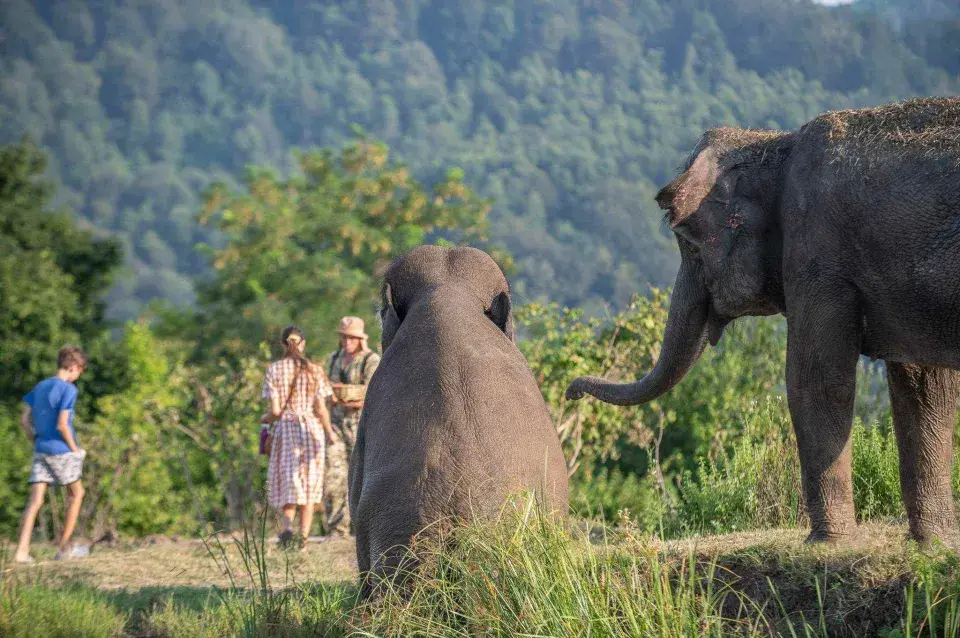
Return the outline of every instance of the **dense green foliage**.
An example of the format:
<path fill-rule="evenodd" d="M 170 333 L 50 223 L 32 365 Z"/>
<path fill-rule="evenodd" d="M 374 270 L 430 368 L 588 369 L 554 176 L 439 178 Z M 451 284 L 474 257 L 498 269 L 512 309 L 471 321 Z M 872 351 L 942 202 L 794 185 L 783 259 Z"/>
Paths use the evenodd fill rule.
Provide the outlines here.
<path fill-rule="evenodd" d="M 447 166 L 463 167 L 470 187 L 493 201 L 491 238 L 505 242 L 520 264 L 517 291 L 527 299 L 582 306 L 593 314 L 609 302 L 621 308 L 644 285 L 668 286 L 675 272 L 677 251 L 660 226 L 652 194 L 672 174 L 684 152 L 703 128 L 723 124 L 792 128 L 826 109 L 884 102 L 912 95 L 957 93 L 956 4 L 943 1 L 861 0 L 852 7 L 827 8 L 805 1 L 760 0 L 601 2 L 577 0 L 352 0 L 345 2 L 250 0 L 59 0 L 1 2 L 0 143 L 27 135 L 51 153 L 49 172 L 61 198 L 95 227 L 113 232 L 124 244 L 130 268 L 110 298 L 114 311 L 124 318 L 135 315 L 140 303 L 159 296 L 180 305 L 194 300 L 193 276 L 208 266 L 194 246 L 216 238 L 195 220 L 205 186 L 220 181 L 239 189 L 247 165 L 270 166 L 284 174 L 297 171 L 291 147 L 341 147 L 355 123 L 387 142 L 424 184 L 443 180 Z"/>
<path fill-rule="evenodd" d="M 631 379 L 651 369 L 656 361 L 667 318 L 668 294 L 653 288 L 650 297 L 635 297 L 627 308 L 607 320 L 584 318 L 582 311 L 532 304 L 519 310 L 518 321 L 526 338 L 518 345 L 529 361 L 555 419 L 571 469 L 576 469 L 581 456 L 597 463 L 620 457 L 623 452 L 643 448 L 661 456 L 666 463 L 692 464 L 699 456 L 717 457 L 730 440 L 746 434 L 744 416 L 758 400 L 783 388 L 785 333 L 779 320 L 743 319 L 729 327 L 719 347 L 706 350 L 700 362 L 673 391 L 646 405 L 624 408 L 590 400 L 567 405 L 563 397 L 567 384 L 577 376 L 599 372 L 611 378 Z M 646 463 L 635 455 L 625 460 L 632 470 L 645 470 Z"/>
<path fill-rule="evenodd" d="M 83 342 L 89 348 L 102 337 L 105 329 L 103 296 L 111 284 L 111 278 L 122 259 L 118 244 L 112 240 L 96 238 L 89 230 L 82 229 L 68 214 L 49 209 L 54 187 L 42 178 L 46 158 L 30 142 L 0 148 L 0 404 L 12 405 L 31 389 L 38 378 L 56 372 L 50 366 L 56 363 L 57 352 L 63 344 Z M 116 379 L 104 381 L 102 364 L 97 381 L 111 383 Z"/>

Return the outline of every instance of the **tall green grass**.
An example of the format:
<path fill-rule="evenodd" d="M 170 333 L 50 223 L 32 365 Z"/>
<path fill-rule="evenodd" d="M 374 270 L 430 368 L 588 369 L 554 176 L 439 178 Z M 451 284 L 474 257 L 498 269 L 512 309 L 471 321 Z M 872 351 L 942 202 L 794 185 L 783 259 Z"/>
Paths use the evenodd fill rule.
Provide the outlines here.
<path fill-rule="evenodd" d="M 702 461 L 695 473 L 686 473 L 679 481 L 676 499 L 664 507 L 663 528 L 668 535 L 675 537 L 701 533 L 720 534 L 738 531 L 807 525 L 803 506 L 798 453 L 792 431 L 771 430 L 761 439 L 745 439 L 735 445 L 731 453 L 714 462 Z M 852 468 L 855 506 L 859 520 L 888 520 L 905 518 L 899 483 L 899 460 L 895 436 L 889 423 L 864 425 L 857 419 L 852 430 Z M 955 494 L 960 490 L 960 468 L 955 462 L 952 481 Z"/>
<path fill-rule="evenodd" d="M 596 546 L 586 535 L 569 531 L 556 522 L 533 514 L 530 507 L 520 515 L 510 515 L 495 523 L 459 529 L 443 541 L 417 550 L 421 565 L 404 588 L 388 588 L 381 598 L 361 611 L 361 634 L 373 636 L 643 636 L 723 636 L 732 631 L 746 635 L 759 635 L 762 618 L 756 615 L 751 604 L 713 578 L 713 565 L 699 565 L 693 556 L 675 563 L 664 560 L 645 535 L 629 534 L 605 538 Z M 723 608 L 733 608 L 733 613 L 725 614 Z"/>
<path fill-rule="evenodd" d="M 114 608 L 91 588 L 79 586 L 68 586 L 64 588 L 49 588 L 42 585 L 41 577 L 33 573 L 16 573 L 11 569 L 9 548 L 0 546 L 0 636 L 15 638 L 31 638 L 38 636 L 53 638 L 112 638 L 123 635 L 123 630 L 129 619 L 129 614 Z"/>
<path fill-rule="evenodd" d="M 234 536 L 230 543 L 239 559 L 238 565 L 230 557 L 229 548 L 217 535 L 205 541 L 208 552 L 219 568 L 228 578 L 231 585 L 228 590 L 216 590 L 228 619 L 218 619 L 217 625 L 211 628 L 218 631 L 225 622 L 239 635 L 249 638 L 275 636 L 312 636 L 335 638 L 344 635 L 346 615 L 356 602 L 357 589 L 349 586 L 322 586 L 316 587 L 294 582 L 291 566 L 297 556 L 294 551 L 276 550 L 284 564 L 284 582 L 278 586 L 270 580 L 268 537 L 268 510 L 264 508 L 253 519 L 253 525 L 244 527 L 240 536 Z M 179 619 L 176 614 L 165 619 L 168 627 Z M 197 624 L 201 624 L 205 619 L 200 617 Z"/>

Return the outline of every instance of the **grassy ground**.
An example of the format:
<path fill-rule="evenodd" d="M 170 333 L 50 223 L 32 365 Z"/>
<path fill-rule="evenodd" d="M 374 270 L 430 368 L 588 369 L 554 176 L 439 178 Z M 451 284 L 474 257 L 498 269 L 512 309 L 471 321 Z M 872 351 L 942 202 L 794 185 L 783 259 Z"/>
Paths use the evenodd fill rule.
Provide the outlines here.
<path fill-rule="evenodd" d="M 210 551 L 199 541 L 96 549 L 88 559 L 63 562 L 44 560 L 53 550 L 44 548 L 35 567 L 5 566 L 0 587 L 0 635 L 26 636 L 417 635 L 592 635 L 710 635 L 951 636 L 960 628 L 955 554 L 943 552 L 921 552 L 905 540 L 904 525 L 863 524 L 856 538 L 837 546 L 805 546 L 799 530 L 770 530 L 663 542 L 628 530 L 588 538 L 527 521 L 467 532 L 457 539 L 456 546 L 425 551 L 424 568 L 402 597 L 389 592 L 378 605 L 356 607 L 354 582 L 356 575 L 352 541 L 341 539 L 309 544 L 302 554 L 287 556 L 268 543 L 265 555 L 256 540 L 222 541 Z"/>
<path fill-rule="evenodd" d="M 709 537 L 666 544 L 666 551 L 676 557 L 693 551 L 700 561 L 715 564 L 718 579 L 730 584 L 737 595 L 725 604 L 729 611 L 732 603 L 739 603 L 739 595 L 745 596 L 762 608 L 768 621 L 781 621 L 785 618 L 793 625 L 812 624 L 819 634 L 862 636 L 875 635 L 885 628 L 896 627 L 905 613 L 905 588 L 916 572 L 941 559 L 939 553 L 922 554 L 906 539 L 906 525 L 869 523 L 860 526 L 856 537 L 839 545 L 803 545 L 806 530 L 770 530 Z"/>

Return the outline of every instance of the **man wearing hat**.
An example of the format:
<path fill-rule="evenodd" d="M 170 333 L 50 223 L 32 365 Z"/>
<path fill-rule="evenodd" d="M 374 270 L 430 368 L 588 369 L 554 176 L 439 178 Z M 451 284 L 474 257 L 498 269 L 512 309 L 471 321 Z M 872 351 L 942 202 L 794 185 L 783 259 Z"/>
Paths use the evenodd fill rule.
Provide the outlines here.
<path fill-rule="evenodd" d="M 369 348 L 363 320 L 358 317 L 347 316 L 341 319 L 338 330 L 340 348 L 328 357 L 326 371 L 335 393 L 331 400 L 331 422 L 338 435 L 337 440 L 327 448 L 324 505 L 326 533 L 350 534 L 350 517 L 348 501 L 348 464 L 356 438 L 357 429 L 363 404 L 362 389 L 355 386 L 367 386 L 380 361 L 380 356 Z"/>

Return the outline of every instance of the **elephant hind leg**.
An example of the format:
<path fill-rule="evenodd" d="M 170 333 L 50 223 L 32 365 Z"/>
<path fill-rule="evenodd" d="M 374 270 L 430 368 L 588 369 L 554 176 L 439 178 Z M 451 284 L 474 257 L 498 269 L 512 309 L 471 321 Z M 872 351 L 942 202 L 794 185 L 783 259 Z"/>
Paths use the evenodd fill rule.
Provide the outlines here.
<path fill-rule="evenodd" d="M 369 535 L 367 529 L 366 521 L 355 519 L 356 533 L 356 551 L 359 576 L 360 596 L 361 600 L 366 600 L 372 592 L 371 587 L 371 576 L 370 571 L 371 565 L 369 544 Z"/>
<path fill-rule="evenodd" d="M 951 369 L 887 362 L 887 375 L 899 453 L 901 486 L 904 503 L 908 514 L 911 535 L 919 542 L 926 543 L 947 533 L 956 527 L 951 486 L 951 468 L 953 453 L 953 436 L 956 420 L 957 398 L 960 393 L 960 372 Z"/>
<path fill-rule="evenodd" d="M 356 542 L 360 580 L 360 599 L 365 600 L 378 597 L 385 591 L 402 585 L 411 571 L 416 567 L 416 561 L 409 548 L 413 534 L 404 523 L 410 519 L 404 516 L 404 512 L 395 509 L 390 511 L 384 504 L 384 499 L 372 500 L 366 494 L 361 500 L 357 509 L 358 513 Z M 377 511 L 372 513 L 368 511 L 373 507 L 376 502 Z"/>

